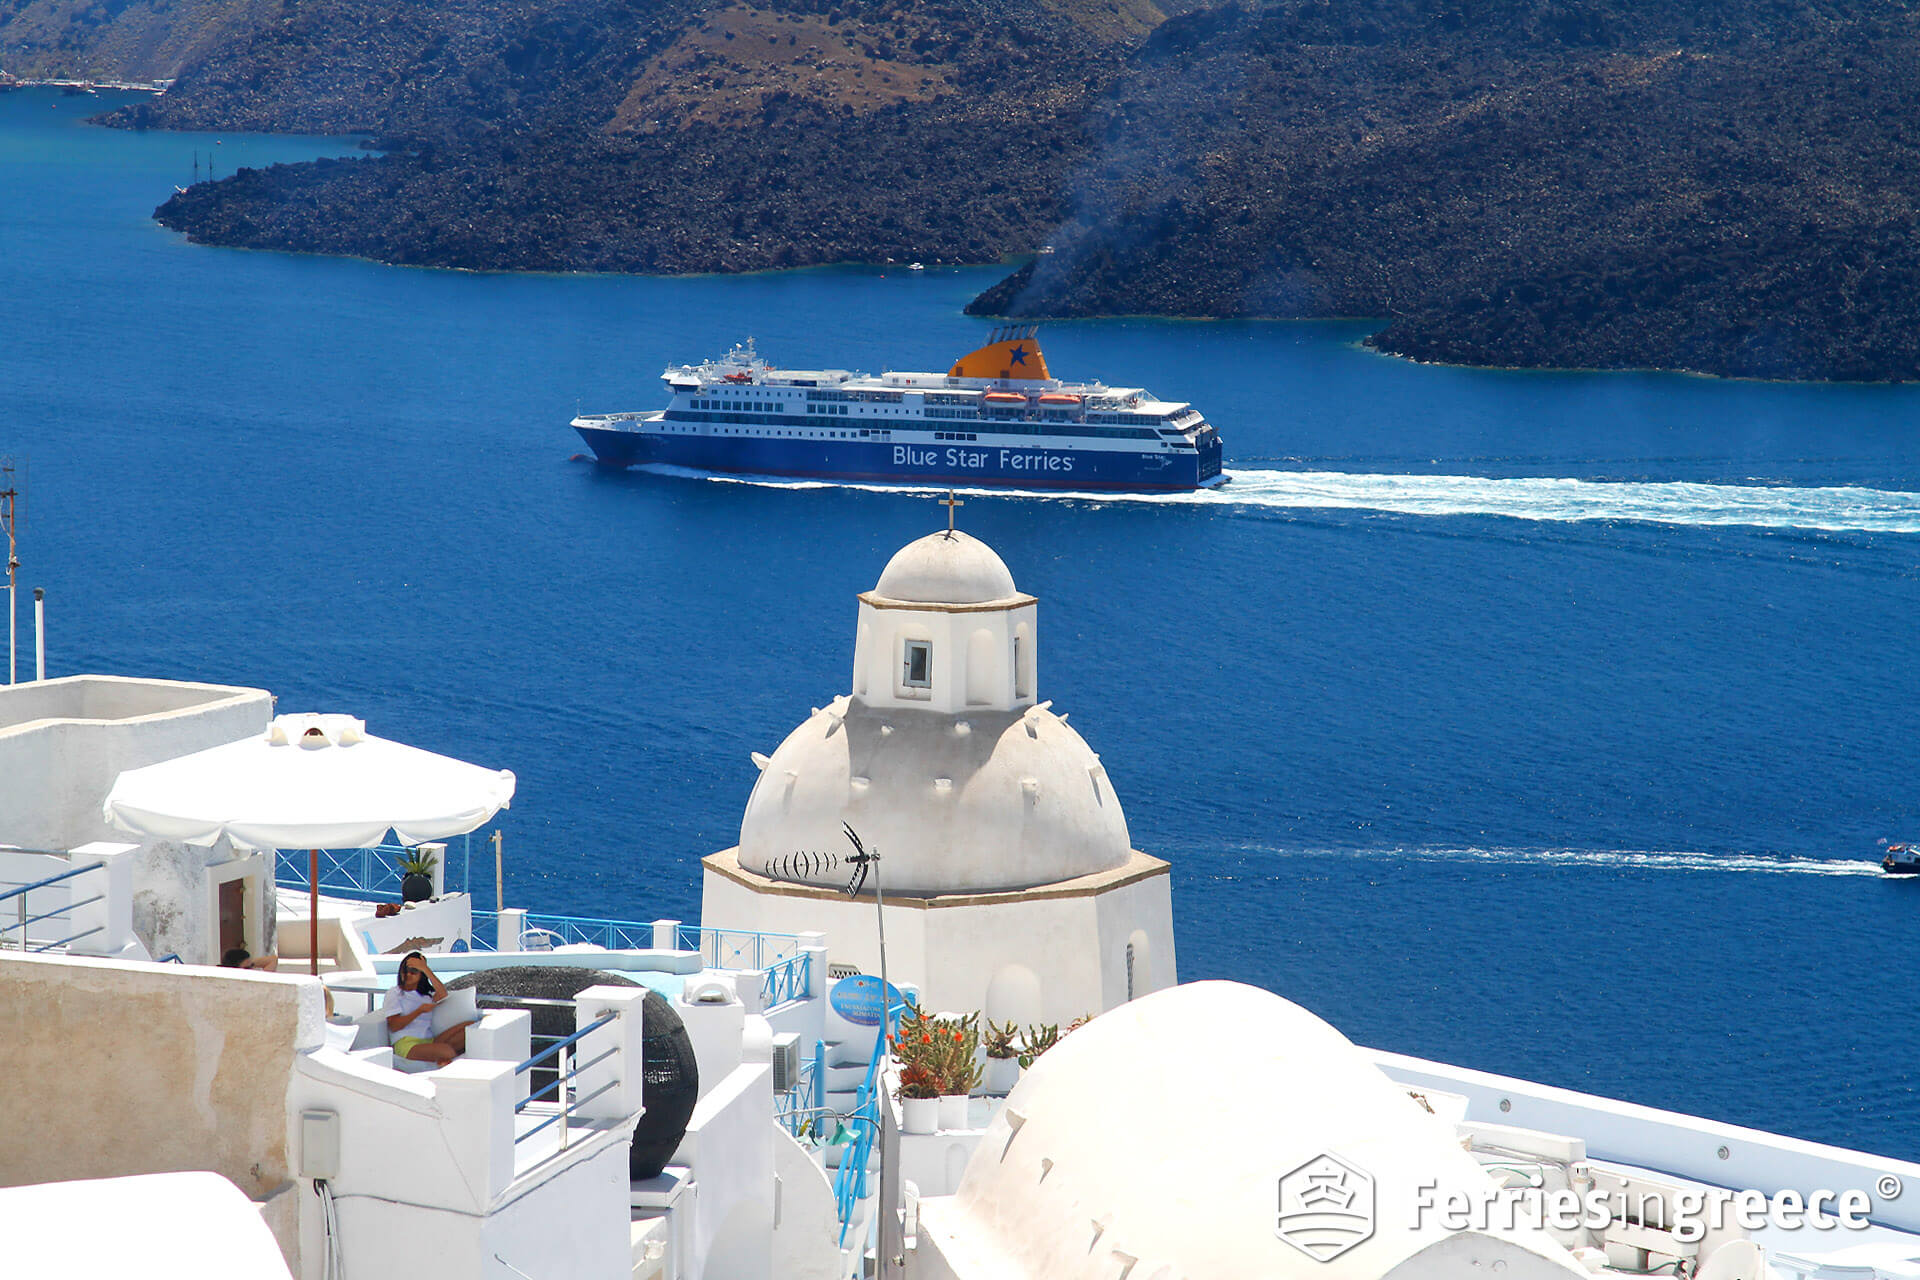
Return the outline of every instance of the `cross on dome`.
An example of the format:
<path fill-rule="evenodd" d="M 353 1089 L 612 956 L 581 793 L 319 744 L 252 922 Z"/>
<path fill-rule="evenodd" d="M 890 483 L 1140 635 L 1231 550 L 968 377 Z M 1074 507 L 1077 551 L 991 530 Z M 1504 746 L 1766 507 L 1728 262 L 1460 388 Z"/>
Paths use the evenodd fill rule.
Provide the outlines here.
<path fill-rule="evenodd" d="M 956 508 L 965 504 L 963 500 L 955 499 L 953 490 L 948 490 L 945 498 L 939 500 L 939 504 L 948 507 L 949 522 L 947 534 L 950 539 L 955 531 L 954 518 Z"/>

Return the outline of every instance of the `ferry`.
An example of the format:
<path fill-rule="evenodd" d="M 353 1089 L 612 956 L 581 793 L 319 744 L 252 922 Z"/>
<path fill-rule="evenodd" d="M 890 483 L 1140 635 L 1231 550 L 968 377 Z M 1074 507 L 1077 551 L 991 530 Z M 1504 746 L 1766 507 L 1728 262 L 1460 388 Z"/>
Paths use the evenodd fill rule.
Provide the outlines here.
<path fill-rule="evenodd" d="M 1110 491 L 1182 491 L 1223 483 L 1220 435 L 1190 403 L 1161 400 L 1143 389 L 1064 381 L 1052 377 L 1031 325 L 993 330 L 987 344 L 959 359 L 947 373 L 886 372 L 877 376 L 846 370 L 784 370 L 762 360 L 750 338 L 719 359 L 667 368 L 662 375 L 672 399 L 664 410 L 579 416 L 571 423 L 603 466 L 670 465 L 711 472 L 867 482 Z"/>

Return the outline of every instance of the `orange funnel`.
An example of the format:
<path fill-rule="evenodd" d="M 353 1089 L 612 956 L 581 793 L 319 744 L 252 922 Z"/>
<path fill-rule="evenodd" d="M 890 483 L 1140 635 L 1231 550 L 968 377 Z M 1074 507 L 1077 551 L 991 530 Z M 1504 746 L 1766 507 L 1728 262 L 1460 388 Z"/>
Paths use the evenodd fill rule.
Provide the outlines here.
<path fill-rule="evenodd" d="M 953 365 L 948 376 L 955 377 L 1010 380 L 1048 380 L 1051 376 L 1036 340 L 1037 326 L 1018 326 L 997 329 L 990 335 L 988 344 L 964 356 Z"/>

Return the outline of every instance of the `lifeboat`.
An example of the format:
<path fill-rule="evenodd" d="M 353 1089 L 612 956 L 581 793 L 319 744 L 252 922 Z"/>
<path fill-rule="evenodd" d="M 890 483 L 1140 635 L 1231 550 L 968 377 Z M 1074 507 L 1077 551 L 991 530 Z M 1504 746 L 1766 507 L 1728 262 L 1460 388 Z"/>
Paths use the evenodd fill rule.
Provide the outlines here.
<path fill-rule="evenodd" d="M 984 394 L 983 398 L 986 402 L 994 404 L 1026 404 L 1027 397 L 1021 393 L 998 391 L 991 391 Z"/>
<path fill-rule="evenodd" d="M 744 372 L 728 373 L 724 379 L 727 383 L 742 384 L 747 383 L 751 381 L 751 374 Z"/>
<path fill-rule="evenodd" d="M 1082 401 L 1082 396 L 1064 393 L 1048 393 L 1039 396 L 1039 402 L 1044 405 L 1079 405 Z"/>

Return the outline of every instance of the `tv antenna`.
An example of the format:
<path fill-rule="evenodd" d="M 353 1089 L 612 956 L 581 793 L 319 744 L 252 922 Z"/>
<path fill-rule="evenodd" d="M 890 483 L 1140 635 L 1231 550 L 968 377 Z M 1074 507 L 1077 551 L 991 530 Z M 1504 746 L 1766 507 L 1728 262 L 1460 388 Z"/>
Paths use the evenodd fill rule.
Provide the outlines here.
<path fill-rule="evenodd" d="M 19 558 L 18 553 L 18 528 L 24 504 L 24 461 L 18 462 L 11 456 L 0 456 L 0 528 L 6 539 L 6 572 L 8 599 L 9 644 L 8 685 L 17 683 L 17 607 Z"/>
<path fill-rule="evenodd" d="M 854 869 L 843 890 L 849 898 L 857 898 L 870 877 L 873 881 L 878 933 L 882 1015 L 874 1050 L 875 1056 L 885 1053 L 894 1023 L 896 1007 L 889 978 L 884 939 L 884 901 L 879 873 L 880 853 L 868 850 L 852 826 L 843 821 L 841 829 L 855 851 L 843 857 L 829 852 L 800 851 L 783 856 L 769 865 L 768 874 L 784 879 L 798 879 L 838 869 L 844 863 Z M 884 1127 L 889 1109 L 876 1099 L 874 1123 L 877 1139 L 879 1192 L 883 1206 L 890 1202 L 887 1193 L 887 1166 Z M 884 1258 L 887 1240 L 884 1214 L 879 1243 Z M 846 1228 L 843 1224 L 840 1243 L 845 1244 Z M 881 1274 L 888 1274 L 883 1261 Z"/>

